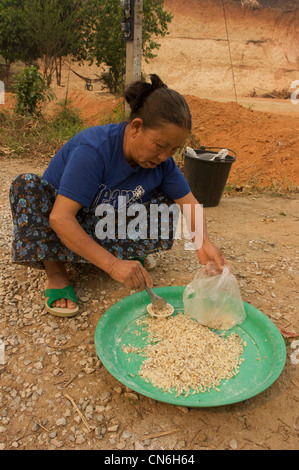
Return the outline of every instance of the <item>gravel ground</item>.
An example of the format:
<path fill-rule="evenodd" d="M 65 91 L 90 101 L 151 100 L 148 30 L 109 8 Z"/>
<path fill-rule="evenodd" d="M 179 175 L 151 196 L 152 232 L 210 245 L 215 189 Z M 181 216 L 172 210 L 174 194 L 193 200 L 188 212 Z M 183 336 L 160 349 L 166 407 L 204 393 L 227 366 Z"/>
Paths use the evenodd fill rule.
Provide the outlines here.
<path fill-rule="evenodd" d="M 299 420 L 298 411 L 298 367 L 289 360 L 291 339 L 286 339 L 287 363 L 281 376 L 269 389 L 257 396 L 238 404 L 208 409 L 190 409 L 158 402 L 130 390 L 111 376 L 98 359 L 94 346 L 94 332 L 101 315 L 113 304 L 132 292 L 92 266 L 82 266 L 75 272 L 71 266 L 71 278 L 80 302 L 81 315 L 72 319 L 61 319 L 50 316 L 44 309 L 43 291 L 45 279 L 45 272 L 10 264 L 11 218 L 7 194 L 12 177 L 26 170 L 40 173 L 44 165 L 15 160 L 8 160 L 1 163 L 0 174 L 1 191 L 0 236 L 0 337 L 5 347 L 5 360 L 0 366 L 0 450 L 61 449 L 149 450 L 246 449 L 297 449 Z M 218 207 L 206 209 L 210 237 L 225 253 L 238 280 L 243 299 L 263 311 L 279 327 L 294 332 L 299 332 L 297 312 L 298 304 L 298 197 L 247 196 L 224 196 Z M 193 252 L 185 251 L 181 241 L 177 241 L 172 251 L 157 256 L 158 266 L 152 273 L 155 286 L 168 285 L 185 285 L 192 280 L 199 265 Z"/>

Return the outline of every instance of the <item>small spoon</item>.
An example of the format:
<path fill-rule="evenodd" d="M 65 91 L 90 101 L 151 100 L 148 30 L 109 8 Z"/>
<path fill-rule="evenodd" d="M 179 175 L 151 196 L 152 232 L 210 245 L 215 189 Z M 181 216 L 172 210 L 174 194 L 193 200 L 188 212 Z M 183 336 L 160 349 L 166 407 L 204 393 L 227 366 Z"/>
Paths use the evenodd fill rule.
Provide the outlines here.
<path fill-rule="evenodd" d="M 169 316 L 173 313 L 174 309 L 171 305 L 167 303 L 166 299 L 163 298 L 155 294 L 152 290 L 147 287 L 145 287 L 146 290 L 150 298 L 152 303 L 148 305 L 147 310 L 150 315 L 157 317 L 165 317 Z M 161 314 L 155 313 L 155 310 L 162 310 Z M 164 314 L 162 313 L 164 309 L 166 310 L 167 308 L 167 313 Z"/>

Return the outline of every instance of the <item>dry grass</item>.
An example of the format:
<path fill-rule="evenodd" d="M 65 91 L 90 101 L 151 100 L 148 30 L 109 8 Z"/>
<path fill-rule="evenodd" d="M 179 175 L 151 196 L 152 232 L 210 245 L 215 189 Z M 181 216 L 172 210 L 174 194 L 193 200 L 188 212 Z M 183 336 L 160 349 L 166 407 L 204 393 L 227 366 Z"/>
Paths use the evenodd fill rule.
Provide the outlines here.
<path fill-rule="evenodd" d="M 60 107 L 51 119 L 45 117 L 21 116 L 13 111 L 0 112 L 0 155 L 5 157 L 38 158 L 46 162 L 50 160 L 64 143 L 81 130 L 83 129 L 83 125 L 77 113 L 70 109 Z"/>

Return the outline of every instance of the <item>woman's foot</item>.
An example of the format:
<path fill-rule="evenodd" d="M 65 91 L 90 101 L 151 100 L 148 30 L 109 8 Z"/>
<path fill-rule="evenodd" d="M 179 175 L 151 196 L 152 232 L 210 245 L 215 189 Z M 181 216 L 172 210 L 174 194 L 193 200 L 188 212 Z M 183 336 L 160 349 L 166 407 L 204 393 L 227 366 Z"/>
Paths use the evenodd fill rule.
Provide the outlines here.
<path fill-rule="evenodd" d="M 67 273 L 63 264 L 59 262 L 53 262 L 47 261 L 49 262 L 44 262 L 45 267 L 47 276 L 47 280 L 45 288 L 48 289 L 62 289 L 69 285 L 69 281 L 68 278 Z M 62 298 L 57 300 L 52 303 L 52 307 L 65 308 L 74 309 L 78 305 L 72 300 Z M 45 300 L 48 301 L 49 297 Z"/>

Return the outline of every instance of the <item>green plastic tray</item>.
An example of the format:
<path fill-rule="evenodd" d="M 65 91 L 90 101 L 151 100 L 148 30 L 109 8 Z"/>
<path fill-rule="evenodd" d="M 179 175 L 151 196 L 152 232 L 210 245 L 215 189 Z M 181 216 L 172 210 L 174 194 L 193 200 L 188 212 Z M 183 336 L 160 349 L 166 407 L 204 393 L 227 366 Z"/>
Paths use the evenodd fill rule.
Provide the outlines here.
<path fill-rule="evenodd" d="M 239 334 L 247 343 L 242 356 L 245 360 L 240 367 L 239 374 L 227 381 L 222 381 L 219 387 L 220 392 L 213 390 L 203 393 L 191 394 L 187 397 L 181 396 L 175 398 L 175 393 L 164 392 L 150 383 L 146 383 L 137 373 L 144 358 L 135 353 L 126 354 L 121 346 L 131 344 L 142 349 L 145 345 L 145 341 L 141 339 L 146 335 L 141 326 L 136 326 L 136 320 L 144 318 L 148 315 L 146 308 L 149 303 L 149 296 L 144 292 L 131 295 L 121 300 L 108 309 L 101 318 L 96 328 L 95 335 L 95 347 L 100 360 L 108 371 L 119 381 L 133 390 L 153 399 L 171 404 L 189 407 L 213 407 L 231 404 L 246 400 L 262 392 L 274 383 L 281 373 L 284 367 L 286 359 L 286 349 L 282 335 L 270 319 L 251 305 L 244 302 L 247 318 L 242 324 L 231 329 L 229 333 L 233 331 Z M 174 314 L 179 311 L 183 312 L 183 294 L 185 287 L 179 286 L 172 286 L 153 289 L 157 294 L 166 298 L 175 308 Z M 140 330 L 140 336 L 133 333 Z"/>

